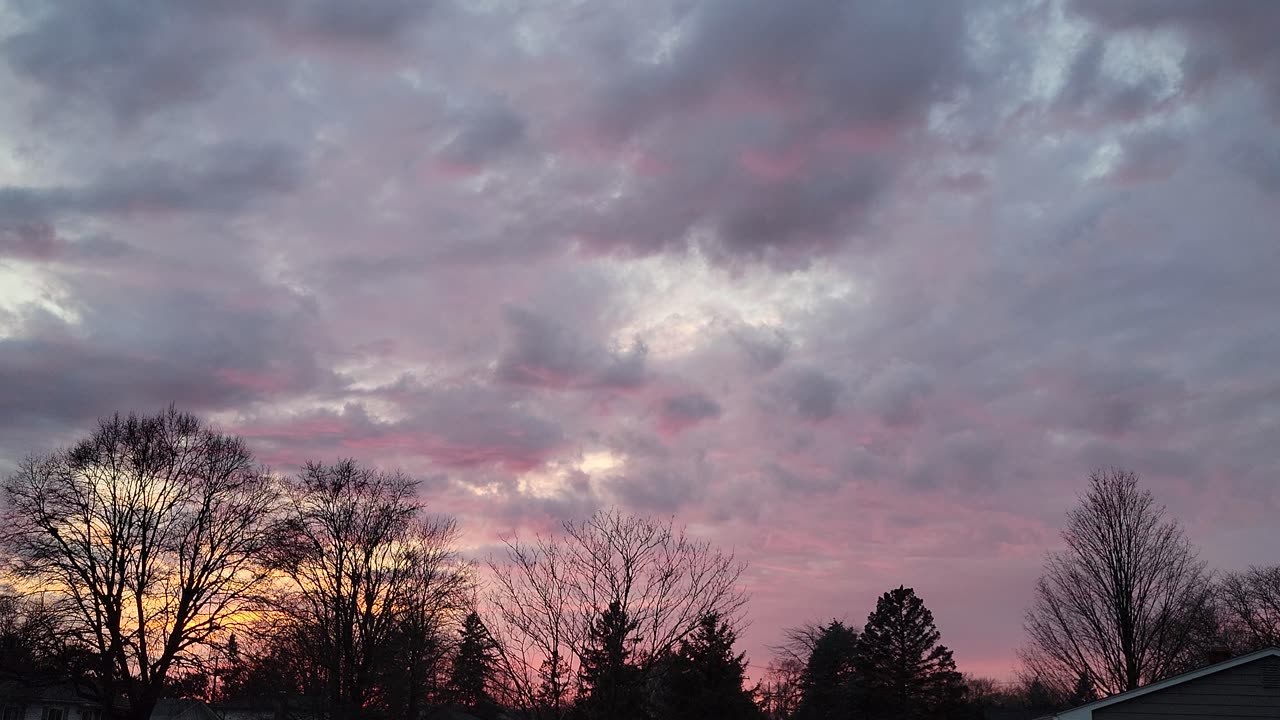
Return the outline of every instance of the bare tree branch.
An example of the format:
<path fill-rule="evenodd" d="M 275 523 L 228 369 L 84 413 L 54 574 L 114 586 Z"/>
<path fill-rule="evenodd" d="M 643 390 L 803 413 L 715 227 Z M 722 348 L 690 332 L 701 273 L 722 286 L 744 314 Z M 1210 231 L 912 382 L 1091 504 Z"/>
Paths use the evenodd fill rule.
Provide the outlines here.
<path fill-rule="evenodd" d="M 13 574 L 57 603 L 68 635 L 96 655 L 95 677 L 102 700 L 124 696 L 130 717 L 147 718 L 172 670 L 196 649 L 216 642 L 235 617 L 251 608 L 254 592 L 265 576 L 256 560 L 267 541 L 278 490 L 238 438 L 222 435 L 172 407 L 156 416 L 117 416 L 101 421 L 93 435 L 70 449 L 27 460 L 5 484 L 4 530 L 0 540 L 11 555 Z"/>
<path fill-rule="evenodd" d="M 1139 489 L 1135 473 L 1122 471 L 1091 473 L 1089 492 L 1069 515 L 1063 537 L 1067 549 L 1049 556 L 1025 622 L 1028 644 L 1021 655 L 1029 675 L 1040 678 L 1059 692 L 1069 693 L 1079 678 L 1087 676 L 1101 693 L 1117 693 L 1176 674 L 1195 664 L 1211 608 L 1212 587 L 1204 567 L 1176 521 L 1168 520 L 1149 492 Z"/>
<path fill-rule="evenodd" d="M 496 618 L 489 625 L 500 645 L 500 664 L 507 677 L 512 700 L 534 717 L 561 717 L 567 697 L 547 703 L 545 662 L 554 657 L 564 666 L 562 674 L 576 673 L 591 622 L 614 601 L 637 626 L 638 640 L 633 657 L 644 668 L 675 649 L 678 643 L 696 629 L 701 618 L 713 612 L 732 621 L 738 620 L 746 598 L 738 583 L 744 567 L 733 555 L 713 549 L 709 543 L 692 539 L 670 522 L 632 516 L 613 510 L 600 512 L 581 522 L 566 522 L 561 535 L 539 536 L 527 544 L 514 537 L 506 540 L 506 560 L 490 562 L 495 582 L 488 601 Z"/>

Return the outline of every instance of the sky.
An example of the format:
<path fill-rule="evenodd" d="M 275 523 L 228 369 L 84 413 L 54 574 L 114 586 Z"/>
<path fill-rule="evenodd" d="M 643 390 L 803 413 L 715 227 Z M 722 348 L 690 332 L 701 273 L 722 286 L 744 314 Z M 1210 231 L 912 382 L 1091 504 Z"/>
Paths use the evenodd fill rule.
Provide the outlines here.
<path fill-rule="evenodd" d="M 861 624 L 880 593 L 904 583 L 922 595 L 962 671 L 1010 678 L 1035 580 L 1092 468 L 1134 469 L 1218 570 L 1275 562 L 1280 490 L 1280 3 L 1272 0 L 917 0 L 363 0 L 0 0 L 0 470 L 86 435 L 101 415 L 176 405 L 243 437 L 277 471 L 344 456 L 416 476 L 429 509 L 458 517 L 469 556 L 487 558 L 507 532 L 536 533 L 604 507 L 668 517 L 748 562 L 749 622 L 742 643 L 757 674 L 787 626 L 839 617 Z"/>

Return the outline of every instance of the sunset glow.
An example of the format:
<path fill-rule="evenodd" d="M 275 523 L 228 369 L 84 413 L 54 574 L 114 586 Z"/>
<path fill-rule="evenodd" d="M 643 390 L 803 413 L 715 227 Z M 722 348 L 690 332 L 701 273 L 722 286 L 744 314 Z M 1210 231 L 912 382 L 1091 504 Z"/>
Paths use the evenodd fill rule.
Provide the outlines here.
<path fill-rule="evenodd" d="M 1012 679 L 1037 576 L 1093 468 L 1133 469 L 1218 571 L 1276 562 L 1280 494 L 1280 2 L 1104 0 L 683 0 L 139 2 L 120 0 L 0 0 L 0 475 L 12 473 L 23 457 L 81 439 L 100 416 L 176 406 L 243 438 L 257 458 L 285 476 L 309 460 L 347 459 L 412 475 L 429 510 L 457 518 L 463 554 L 481 564 L 514 532 L 528 537 L 606 508 L 670 519 L 746 562 L 747 624 L 739 639 L 758 678 L 789 627 L 841 618 L 859 627 L 884 591 L 907 585 L 928 604 L 961 672 Z"/>

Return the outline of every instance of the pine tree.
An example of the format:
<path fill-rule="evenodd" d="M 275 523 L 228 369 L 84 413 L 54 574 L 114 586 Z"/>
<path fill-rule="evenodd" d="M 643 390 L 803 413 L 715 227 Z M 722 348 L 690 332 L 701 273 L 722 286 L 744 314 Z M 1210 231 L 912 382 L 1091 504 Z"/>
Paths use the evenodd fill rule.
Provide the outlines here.
<path fill-rule="evenodd" d="M 901 587 L 883 594 L 868 619 L 859 642 L 857 671 L 865 687 L 868 714 L 873 717 L 912 718 L 947 717 L 964 698 L 965 688 L 961 675 L 957 672 L 951 651 L 938 643 L 940 636 L 931 613 L 912 589 Z"/>
<path fill-rule="evenodd" d="M 855 681 L 855 663 L 858 646 L 858 637 L 856 631 L 833 619 L 817 636 L 800 680 L 801 699 L 796 711 L 796 720 L 846 720 L 854 713 Z"/>
<path fill-rule="evenodd" d="M 1085 672 L 1080 675 L 1077 680 L 1072 692 L 1067 700 L 1067 707 L 1074 707 L 1092 702 L 1097 699 L 1093 681 L 1089 673 Z"/>
<path fill-rule="evenodd" d="M 535 701 L 539 711 L 538 717 L 561 717 L 567 704 L 569 689 L 569 673 L 568 664 L 560 653 L 558 648 L 554 648 L 550 654 L 542 663 L 538 671 L 539 683 L 535 691 Z"/>
<path fill-rule="evenodd" d="M 1035 677 L 1028 684 L 1025 691 L 1025 703 L 1028 710 L 1037 715 L 1050 713 L 1056 709 L 1059 704 L 1055 699 L 1051 691 L 1041 678 Z"/>
<path fill-rule="evenodd" d="M 489 702 L 488 688 L 494 672 L 495 658 L 493 641 L 478 614 L 473 610 L 466 616 L 461 631 L 461 640 L 454 658 L 452 670 L 448 684 L 453 701 L 465 707 L 474 708 Z"/>
<path fill-rule="evenodd" d="M 725 720 L 750 720 L 761 716 L 744 685 L 746 666 L 745 654 L 733 652 L 736 634 L 732 627 L 715 612 L 702 617 L 697 629 L 691 637 L 683 641 L 679 649 L 669 660 L 663 697 L 665 707 L 660 716 L 674 720 L 701 720 L 705 718 L 721 718 Z"/>
<path fill-rule="evenodd" d="M 244 676 L 245 666 L 242 658 L 237 637 L 234 633 L 229 636 L 225 649 L 223 661 L 220 667 L 215 670 L 215 680 L 217 684 L 213 692 L 214 700 L 225 700 L 240 694 L 244 683 Z"/>
<path fill-rule="evenodd" d="M 618 601 L 613 601 L 592 624 L 581 657 L 579 672 L 579 707 L 588 720 L 622 720 L 643 717 L 643 708 L 639 669 L 631 661 L 637 639 L 634 635 L 638 625 L 631 619 Z"/>

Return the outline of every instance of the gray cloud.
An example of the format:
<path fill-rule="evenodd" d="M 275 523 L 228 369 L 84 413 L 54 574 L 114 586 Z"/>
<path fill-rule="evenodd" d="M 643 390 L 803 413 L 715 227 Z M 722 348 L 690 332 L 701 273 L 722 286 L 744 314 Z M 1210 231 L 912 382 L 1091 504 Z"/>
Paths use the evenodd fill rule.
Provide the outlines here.
<path fill-rule="evenodd" d="M 705 420 L 719 418 L 723 409 L 714 399 L 700 392 L 692 392 L 667 398 L 662 402 L 660 416 L 660 426 L 669 431 L 676 432 Z"/>
<path fill-rule="evenodd" d="M 13 257 L 32 260 L 48 260 L 58 255 L 62 251 L 63 243 L 49 224 L 23 223 L 10 225 L 0 225 L 0 257 Z"/>
<path fill-rule="evenodd" d="M 1136 134 L 1126 138 L 1123 144 L 1122 156 L 1110 174 L 1110 179 L 1121 184 L 1133 184 L 1164 179 L 1173 174 L 1185 156 L 1181 140 L 1167 132 L 1159 131 L 1153 131 Z"/>
<path fill-rule="evenodd" d="M 495 100 L 484 103 L 464 113 L 462 119 L 462 129 L 443 151 L 446 158 L 454 162 L 466 164 L 481 164 L 521 145 L 526 139 L 526 128 L 524 120 L 510 108 L 505 101 Z"/>
<path fill-rule="evenodd" d="M 962 3 L 932 3 L 928 12 L 916 12 L 892 2 L 839 3 L 817 0 L 780 4 L 754 0 L 750 2 L 710 2 L 698 6 L 668 61 L 629 66 L 600 93 L 596 115 L 608 137 L 641 137 L 662 165 L 678 169 L 679 177 L 637 178 L 633 191 L 607 202 L 588 223 L 584 234 L 595 247 L 648 254 L 695 244 L 721 263 L 764 260 L 780 267 L 796 267 L 850 245 L 897 174 L 896 138 L 925 123 L 930 106 L 950 97 L 966 78 Z M 735 93 L 754 98 L 747 113 L 734 109 Z M 928 46 L 935 50 L 926 56 L 909 48 Z"/>
<path fill-rule="evenodd" d="M 1184 75 L 1193 88 L 1213 82 L 1221 76 L 1236 73 L 1253 77 L 1269 100 L 1274 111 L 1280 112 L 1280 51 L 1273 40 L 1280 29 L 1280 8 L 1268 0 L 1246 0 L 1224 3 L 1211 0 L 1186 0 L 1182 2 L 1163 2 L 1159 0 L 1075 0 L 1072 5 L 1079 12 L 1111 29 L 1128 30 L 1175 29 L 1182 32 L 1191 45 L 1182 62 Z"/>
<path fill-rule="evenodd" d="M 937 577 L 939 607 L 988 608 L 995 597 L 947 568 L 1013 566 L 995 612 L 944 630 L 971 672 L 1001 675 L 1018 640 L 1016 587 L 1030 588 L 1041 556 L 1091 466 L 1118 464 L 1140 471 L 1215 557 L 1260 563 L 1275 534 L 1280 342 L 1274 125 L 1265 105 L 1274 60 L 1269 3 L 1078 3 L 1067 34 L 1046 4 L 681 0 L 594 3 L 587 14 L 558 3 L 134 2 L 18 2 L 0 13 L 18 19 L 0 45 L 0 248 L 0 471 L 25 453 L 75 439 L 97 415 L 175 403 L 223 422 L 276 468 L 347 455 L 430 479 L 420 490 L 435 509 L 459 515 L 467 543 L 487 548 L 501 530 L 535 531 L 614 502 L 630 510 L 672 514 L 752 563 L 753 625 L 745 649 L 759 659 L 792 608 L 779 585 L 822 587 L 813 608 L 836 616 L 887 586 Z M 1117 70 L 1116 54 L 1152 27 L 1189 43 L 1181 79 Z M 1065 89 L 1046 100 L 1044 79 L 1062 67 Z"/>
<path fill-rule="evenodd" d="M 27 223 L 39 223 L 66 215 L 125 215 L 133 213 L 199 212 L 224 213 L 237 211 L 261 199 L 265 195 L 276 194 L 296 188 L 301 179 L 301 161 L 293 150 L 279 146 L 252 146 L 240 144 L 220 144 L 197 152 L 180 162 L 169 160 L 144 161 L 103 171 L 95 181 L 79 186 L 29 187 L 0 187 L 0 217 Z"/>
<path fill-rule="evenodd" d="M 646 382 L 645 358 L 648 350 L 638 339 L 629 348 L 613 350 L 595 344 L 554 320 L 526 310 L 509 307 L 505 310 L 504 318 L 513 337 L 509 346 L 498 360 L 496 376 L 503 381 L 516 384 L 563 388 L 576 387 L 621 389 L 638 387 Z"/>
<path fill-rule="evenodd" d="M 430 0 L 373 0 L 353 4 L 336 0 L 284 0 L 267 3 L 233 0 L 219 3 L 143 0 L 51 0 L 50 2 L 15 2 L 25 20 L 20 31 L 0 45 L 0 54 L 15 71 L 49 92 L 47 109 L 70 103 L 82 108 L 105 109 L 119 122 L 133 127 L 155 111 L 209 99 L 222 90 L 236 66 L 267 51 L 260 41 L 235 21 L 244 20 L 267 30 L 293 48 L 306 43 L 310 49 L 325 49 L 326 44 L 379 48 L 397 40 L 431 9 Z"/>
<path fill-rule="evenodd" d="M 1078 52 L 1069 69 L 1066 82 L 1060 90 L 1054 104 L 1057 110 L 1100 124 L 1135 121 L 1154 111 L 1178 89 L 1165 88 L 1161 78 L 1153 73 L 1137 79 L 1121 79 L 1106 73 L 1103 68 L 1103 58 L 1106 46 L 1103 39 L 1097 37 Z"/>
<path fill-rule="evenodd" d="M 773 328 L 744 325 L 730 330 L 730 336 L 742 351 L 751 367 L 759 372 L 769 372 L 782 364 L 792 344 L 786 334 L 779 329 Z"/>
<path fill-rule="evenodd" d="M 840 381 L 819 370 L 813 369 L 802 369 L 792 371 L 779 382 L 778 391 L 787 409 L 802 418 L 817 421 L 826 420 L 835 414 L 838 400 L 843 391 L 843 386 Z"/>

